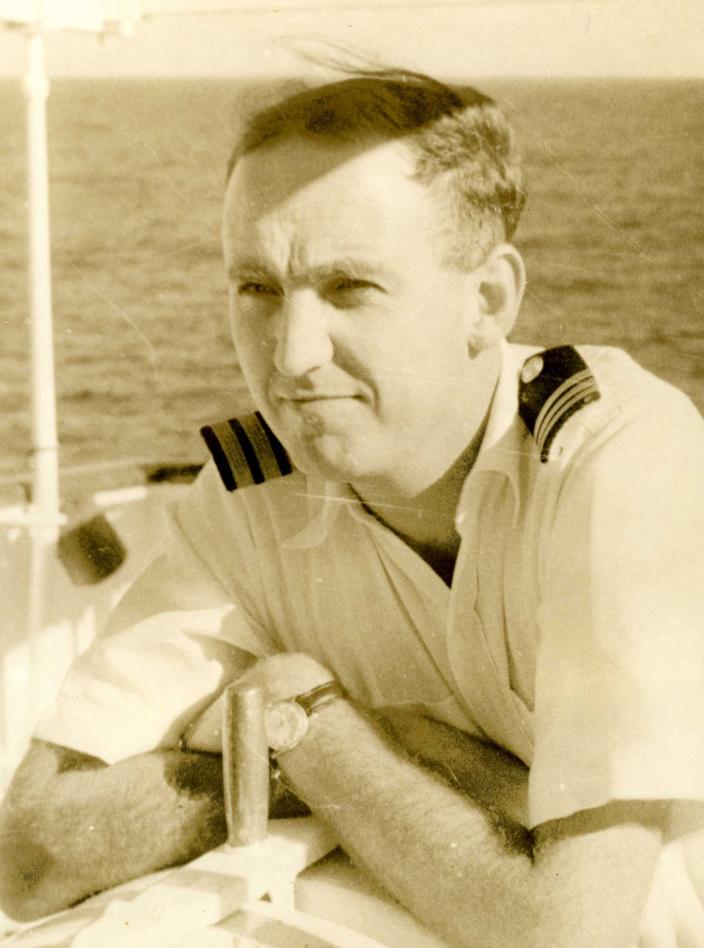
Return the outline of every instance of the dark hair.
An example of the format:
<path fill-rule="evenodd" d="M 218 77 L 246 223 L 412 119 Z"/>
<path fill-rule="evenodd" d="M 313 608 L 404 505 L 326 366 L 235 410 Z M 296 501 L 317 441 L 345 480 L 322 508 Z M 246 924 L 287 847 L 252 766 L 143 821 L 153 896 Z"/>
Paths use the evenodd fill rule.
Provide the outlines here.
<path fill-rule="evenodd" d="M 341 141 L 360 142 L 367 138 L 402 139 L 416 161 L 413 178 L 435 192 L 444 211 L 440 224 L 451 264 L 464 268 L 476 266 L 499 241 L 512 239 L 526 198 L 512 127 L 494 100 L 471 87 L 448 86 L 430 77 L 413 72 L 385 69 L 356 71 L 352 77 L 321 86 L 299 89 L 259 109 L 247 118 L 228 165 L 228 178 L 241 157 L 267 143 L 286 136 L 326 137 Z"/>

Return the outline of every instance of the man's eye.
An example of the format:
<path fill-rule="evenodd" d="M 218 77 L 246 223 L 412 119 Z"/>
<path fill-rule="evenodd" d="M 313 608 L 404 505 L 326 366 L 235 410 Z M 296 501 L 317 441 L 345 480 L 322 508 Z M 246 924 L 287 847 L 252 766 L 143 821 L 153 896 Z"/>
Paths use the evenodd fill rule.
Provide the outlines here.
<path fill-rule="evenodd" d="M 333 287 L 334 290 L 340 292 L 371 288 L 374 286 L 370 282 L 358 279 L 348 278 L 340 278 L 334 282 Z"/>
<path fill-rule="evenodd" d="M 354 305 L 362 302 L 371 294 L 381 289 L 378 285 L 370 281 L 354 278 L 338 278 L 331 283 L 328 291 L 331 297 L 335 299 L 339 305 Z"/>
<path fill-rule="evenodd" d="M 243 296 L 274 296 L 278 295 L 278 291 L 270 285 L 255 281 L 247 281 L 242 283 L 238 287 L 238 295 Z"/>

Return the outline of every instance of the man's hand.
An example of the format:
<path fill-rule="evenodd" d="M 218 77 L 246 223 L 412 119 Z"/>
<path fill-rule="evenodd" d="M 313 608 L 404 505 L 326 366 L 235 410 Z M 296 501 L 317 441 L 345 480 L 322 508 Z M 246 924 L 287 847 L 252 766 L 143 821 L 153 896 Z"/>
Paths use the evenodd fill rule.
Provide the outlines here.
<path fill-rule="evenodd" d="M 332 676 L 328 670 L 307 655 L 300 653 L 282 653 L 260 659 L 236 681 L 241 684 L 257 686 L 262 689 L 265 705 L 306 693 L 317 686 L 331 680 Z M 190 751 L 201 751 L 220 754 L 222 750 L 222 729 L 224 698 L 224 691 L 185 732 L 183 740 L 184 746 Z M 284 782 L 278 769 L 273 769 L 270 785 L 270 817 L 292 817 L 305 815 L 310 812 L 308 808 Z"/>
<path fill-rule="evenodd" d="M 259 660 L 238 679 L 239 683 L 257 686 L 263 690 L 265 706 L 281 701 L 303 694 L 335 678 L 330 671 L 311 657 L 303 653 L 279 653 Z"/>
<path fill-rule="evenodd" d="M 332 673 L 314 659 L 304 653 L 280 653 L 258 660 L 238 679 L 238 683 L 257 686 L 262 689 L 265 706 L 303 694 L 333 678 Z M 184 744 L 190 750 L 220 753 L 222 748 L 222 725 L 224 694 L 221 694 L 187 730 L 184 736 Z"/>

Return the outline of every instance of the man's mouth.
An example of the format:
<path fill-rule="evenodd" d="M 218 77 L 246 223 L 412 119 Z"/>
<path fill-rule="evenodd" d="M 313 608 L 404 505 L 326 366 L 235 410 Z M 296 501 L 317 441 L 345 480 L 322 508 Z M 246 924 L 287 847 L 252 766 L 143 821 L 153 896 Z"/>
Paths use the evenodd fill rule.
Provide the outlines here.
<path fill-rule="evenodd" d="M 292 404 L 296 406 L 301 406 L 319 404 L 325 402 L 333 402 L 349 400 L 358 400 L 361 396 L 355 393 L 308 392 L 306 393 L 285 395 L 280 397 L 281 401 Z"/>

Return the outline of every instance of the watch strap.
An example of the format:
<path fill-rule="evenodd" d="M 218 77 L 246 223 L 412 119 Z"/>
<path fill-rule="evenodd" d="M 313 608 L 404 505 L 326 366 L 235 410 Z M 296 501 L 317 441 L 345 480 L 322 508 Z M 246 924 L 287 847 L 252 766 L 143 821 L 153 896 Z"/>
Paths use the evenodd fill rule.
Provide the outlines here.
<path fill-rule="evenodd" d="M 343 698 L 345 694 L 344 690 L 340 684 L 336 680 L 331 680 L 320 685 L 303 694 L 297 696 L 292 699 L 301 706 L 309 717 L 316 711 L 325 705 L 339 698 Z"/>

